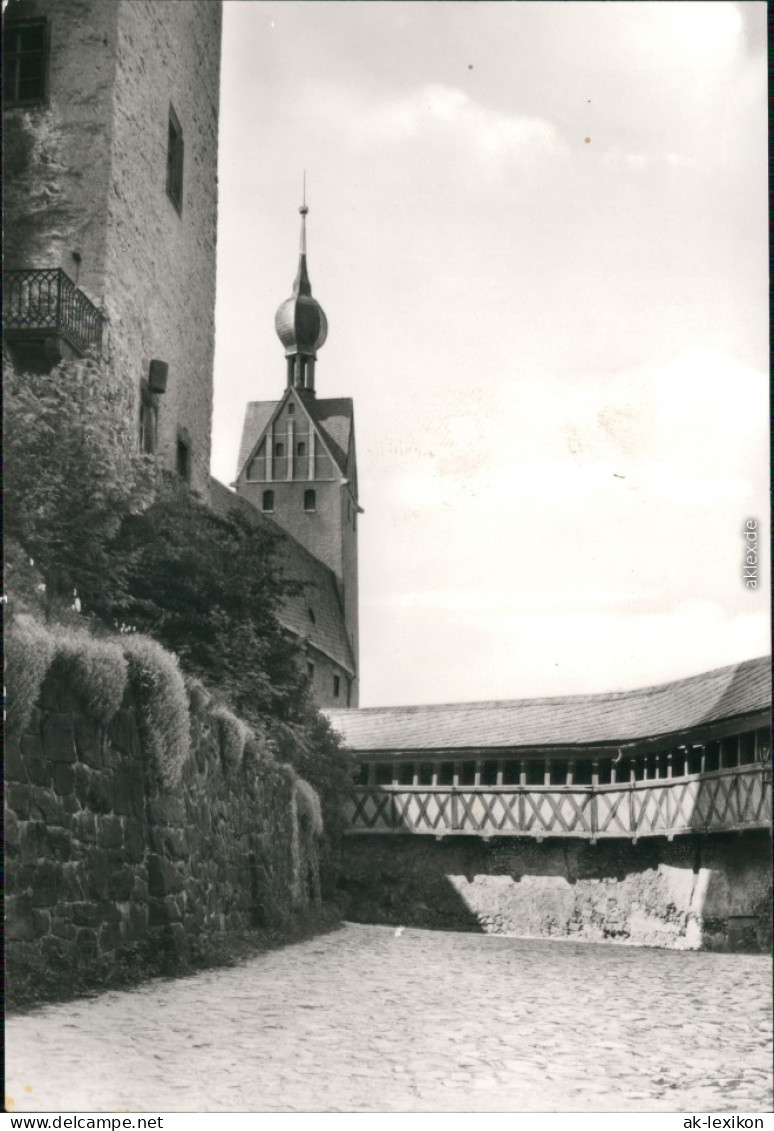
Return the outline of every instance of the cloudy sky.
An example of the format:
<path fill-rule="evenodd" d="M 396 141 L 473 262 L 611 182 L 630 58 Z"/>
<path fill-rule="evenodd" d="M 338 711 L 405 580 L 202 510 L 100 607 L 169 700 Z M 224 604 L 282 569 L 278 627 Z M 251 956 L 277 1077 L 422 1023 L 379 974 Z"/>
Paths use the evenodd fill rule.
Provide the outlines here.
<path fill-rule="evenodd" d="M 274 2 L 226 0 L 222 65 L 219 252 L 213 473 L 233 481 L 245 402 L 282 395 L 285 363 L 272 321 L 295 276 L 302 170 L 307 169 L 310 277 L 331 327 L 317 366 L 318 395 L 354 397 L 363 519 L 360 525 L 362 705 L 489 699 L 625 688 L 687 675 L 768 651 L 768 594 L 744 588 L 742 524 L 767 514 L 767 249 L 765 4 L 759 3 Z"/>

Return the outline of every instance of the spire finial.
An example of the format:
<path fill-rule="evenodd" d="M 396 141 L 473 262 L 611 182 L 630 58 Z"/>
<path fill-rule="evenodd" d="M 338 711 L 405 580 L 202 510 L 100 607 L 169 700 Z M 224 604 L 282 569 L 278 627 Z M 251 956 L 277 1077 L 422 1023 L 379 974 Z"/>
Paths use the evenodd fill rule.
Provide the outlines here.
<path fill-rule="evenodd" d="M 306 201 L 306 177 L 304 169 L 303 176 L 303 181 L 302 204 L 299 210 L 302 218 L 300 248 L 300 252 L 302 256 L 306 256 L 306 216 L 309 210 Z"/>

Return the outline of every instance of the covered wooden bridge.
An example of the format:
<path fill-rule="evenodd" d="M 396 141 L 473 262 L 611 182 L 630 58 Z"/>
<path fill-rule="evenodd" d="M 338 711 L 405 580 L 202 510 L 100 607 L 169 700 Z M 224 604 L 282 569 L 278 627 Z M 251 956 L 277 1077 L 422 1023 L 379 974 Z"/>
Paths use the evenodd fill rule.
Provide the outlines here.
<path fill-rule="evenodd" d="M 618 693 L 461 704 L 328 711 L 328 717 L 359 759 L 359 775 L 348 802 L 348 831 L 350 835 L 395 834 L 579 838 L 631 838 L 768 828 L 771 798 L 770 657 L 763 657 L 666 684 Z"/>

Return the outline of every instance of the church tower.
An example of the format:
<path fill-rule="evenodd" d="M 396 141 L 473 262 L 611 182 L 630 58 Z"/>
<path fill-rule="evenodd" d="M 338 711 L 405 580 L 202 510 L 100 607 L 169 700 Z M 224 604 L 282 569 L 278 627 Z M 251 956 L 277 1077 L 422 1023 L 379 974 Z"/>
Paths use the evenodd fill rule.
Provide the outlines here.
<path fill-rule="evenodd" d="M 328 322 L 320 303 L 313 296 L 307 267 L 306 222 L 308 211 L 305 201 L 301 208 L 301 233 L 298 269 L 290 297 L 281 304 L 275 316 L 275 328 L 284 349 L 286 362 L 285 389 L 280 400 L 248 402 L 234 488 L 334 573 L 341 614 L 354 665 L 354 679 L 347 679 L 346 705 L 357 706 L 358 640 L 358 579 L 357 546 L 358 500 L 353 405 L 351 398 L 318 398 L 315 387 L 317 352 L 327 340 Z"/>

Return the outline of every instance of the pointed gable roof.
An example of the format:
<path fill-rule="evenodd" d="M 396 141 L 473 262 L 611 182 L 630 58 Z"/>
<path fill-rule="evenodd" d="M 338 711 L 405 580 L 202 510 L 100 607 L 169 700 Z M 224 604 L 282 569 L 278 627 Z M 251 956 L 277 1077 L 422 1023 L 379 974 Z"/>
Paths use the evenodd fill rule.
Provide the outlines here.
<path fill-rule="evenodd" d="M 236 474 L 239 475 L 265 430 L 280 401 L 259 401 L 247 403 Z"/>
<path fill-rule="evenodd" d="M 309 390 L 296 389 L 292 391 L 300 400 L 340 471 L 345 474 L 353 426 L 353 403 L 351 398 L 335 398 L 319 399 Z M 237 468 L 237 476 L 241 473 L 267 428 L 273 416 L 284 401 L 284 396 L 282 400 L 251 402 L 247 405 Z"/>

